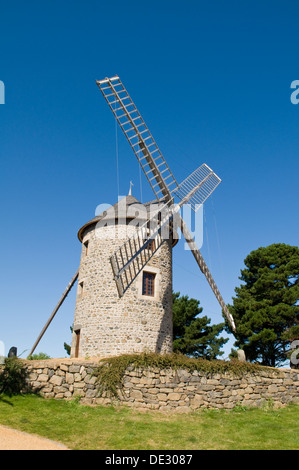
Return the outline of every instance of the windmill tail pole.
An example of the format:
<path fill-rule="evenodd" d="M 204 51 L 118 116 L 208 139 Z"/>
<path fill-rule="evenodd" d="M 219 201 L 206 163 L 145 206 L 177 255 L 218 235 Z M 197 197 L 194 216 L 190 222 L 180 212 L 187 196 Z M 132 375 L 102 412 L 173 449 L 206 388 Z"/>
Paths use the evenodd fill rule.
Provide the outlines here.
<path fill-rule="evenodd" d="M 52 313 L 47 322 L 40 333 L 30 352 L 28 356 L 29 357 L 32 355 L 44 334 L 52 321 L 54 317 L 72 288 L 75 283 L 77 279 L 79 274 L 79 270 L 77 270 L 77 271 L 73 277 L 65 290 L 62 295 L 60 299 Z"/>

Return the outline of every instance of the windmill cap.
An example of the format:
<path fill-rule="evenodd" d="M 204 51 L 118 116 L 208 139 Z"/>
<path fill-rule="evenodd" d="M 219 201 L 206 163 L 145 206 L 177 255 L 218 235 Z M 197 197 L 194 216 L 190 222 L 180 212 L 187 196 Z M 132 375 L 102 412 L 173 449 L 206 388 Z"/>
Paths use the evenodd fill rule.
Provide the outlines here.
<path fill-rule="evenodd" d="M 78 237 L 81 243 L 83 240 L 84 234 L 87 228 L 97 224 L 100 221 L 105 218 L 105 221 L 121 221 L 121 223 L 126 224 L 130 220 L 137 219 L 141 222 L 145 222 L 149 220 L 154 211 L 157 210 L 159 204 L 164 205 L 164 201 L 153 200 L 143 204 L 139 201 L 132 195 L 127 195 L 112 206 L 111 206 L 92 219 L 81 227 L 78 232 Z"/>

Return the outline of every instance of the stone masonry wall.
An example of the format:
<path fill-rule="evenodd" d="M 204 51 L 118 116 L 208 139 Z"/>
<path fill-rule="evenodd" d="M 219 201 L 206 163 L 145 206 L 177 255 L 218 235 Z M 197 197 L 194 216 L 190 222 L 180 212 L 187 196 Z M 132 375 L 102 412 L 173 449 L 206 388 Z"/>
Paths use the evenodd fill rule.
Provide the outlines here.
<path fill-rule="evenodd" d="M 122 225 L 116 226 L 107 224 L 107 226 L 99 228 L 92 226 L 85 230 L 83 239 L 73 331 L 71 357 L 76 357 L 76 332 L 80 330 L 80 343 L 78 357 L 106 357 L 129 353 L 150 351 L 155 352 L 170 353 L 172 349 L 172 248 L 170 240 L 166 240 L 146 266 L 145 271 L 153 272 L 155 276 L 155 293 L 154 297 L 142 295 L 142 272 L 136 278 L 123 297 L 119 298 L 109 259 L 118 246 L 122 245 L 127 238 L 136 232 L 136 226 Z M 88 243 L 88 250 L 86 255 L 85 243 Z"/>
<path fill-rule="evenodd" d="M 239 377 L 234 375 L 217 373 L 212 376 L 197 371 L 192 373 L 185 370 L 161 370 L 153 368 L 135 370 L 131 367 L 125 372 L 123 394 L 119 397 L 120 402 L 128 406 L 140 408 L 155 409 L 162 411 L 177 411 L 186 412 L 203 408 L 223 408 L 230 409 L 237 405 L 252 406 L 258 406 L 270 400 L 275 405 L 279 406 L 292 402 L 299 402 L 299 371 L 288 369 L 280 369 L 262 368 L 258 374 L 247 373 Z M 99 361 L 62 359 L 63 360 L 23 361 L 29 373 L 29 381 L 34 390 L 38 390 L 46 398 L 69 399 L 80 396 L 82 402 L 93 404 L 112 404 L 116 400 L 97 396 L 96 378 L 93 373 L 99 363 Z"/>

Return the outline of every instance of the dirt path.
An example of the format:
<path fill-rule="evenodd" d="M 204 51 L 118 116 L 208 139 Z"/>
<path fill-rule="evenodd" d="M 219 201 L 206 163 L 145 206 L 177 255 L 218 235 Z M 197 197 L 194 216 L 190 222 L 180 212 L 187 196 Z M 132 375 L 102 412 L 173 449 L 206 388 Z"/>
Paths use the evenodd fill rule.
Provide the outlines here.
<path fill-rule="evenodd" d="M 12 429 L 5 426 L 0 425 L 0 450 L 69 450 L 64 445 L 41 437 Z"/>

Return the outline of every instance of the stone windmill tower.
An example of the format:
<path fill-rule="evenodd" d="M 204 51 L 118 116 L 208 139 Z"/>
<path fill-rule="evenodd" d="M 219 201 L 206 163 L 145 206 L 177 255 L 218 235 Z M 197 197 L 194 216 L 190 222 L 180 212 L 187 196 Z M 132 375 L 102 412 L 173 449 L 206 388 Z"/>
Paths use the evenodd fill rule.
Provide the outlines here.
<path fill-rule="evenodd" d="M 150 220 L 150 209 L 153 210 L 157 204 L 148 204 L 142 205 L 133 195 L 128 195 L 106 211 L 85 224 L 79 231 L 78 236 L 82 244 L 82 249 L 78 280 L 77 294 L 71 351 L 71 357 L 99 356 L 104 357 L 113 356 L 126 353 L 149 351 L 168 353 L 172 351 L 172 247 L 177 241 L 170 237 L 149 261 L 146 267 L 137 277 L 125 296 L 119 297 L 110 263 L 110 258 L 118 247 L 122 245 L 127 238 L 134 235 L 138 229 L 138 225 L 143 224 Z M 153 249 L 149 244 L 147 251 Z"/>
<path fill-rule="evenodd" d="M 71 357 L 97 356 L 102 357 L 142 351 L 171 352 L 172 348 L 172 248 L 177 241 L 176 233 L 177 229 L 181 231 L 198 266 L 206 278 L 218 301 L 232 329 L 235 330 L 234 321 L 198 248 L 185 222 L 180 215 L 180 208 L 187 202 L 195 212 L 217 187 L 221 180 L 205 163 L 178 185 L 150 132 L 118 76 L 96 82 L 132 148 L 143 171 L 156 197 L 155 203 L 142 205 L 130 194 L 113 206 L 87 223 L 79 230 L 78 237 L 82 244 L 81 263 L 31 350 L 31 355 L 74 284 L 78 280 L 77 297 L 71 351 Z"/>

